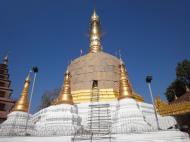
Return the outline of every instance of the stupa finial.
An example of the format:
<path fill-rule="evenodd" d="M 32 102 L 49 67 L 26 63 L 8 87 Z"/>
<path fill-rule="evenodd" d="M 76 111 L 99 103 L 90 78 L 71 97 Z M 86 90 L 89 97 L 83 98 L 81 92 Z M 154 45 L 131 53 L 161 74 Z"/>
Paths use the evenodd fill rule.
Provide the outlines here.
<path fill-rule="evenodd" d="M 90 28 L 89 34 L 90 36 L 90 52 L 94 53 L 98 52 L 102 50 L 100 41 L 101 37 L 100 23 L 99 16 L 97 15 L 95 10 L 94 9 L 92 16 L 91 15 Z"/>
<path fill-rule="evenodd" d="M 73 99 L 71 93 L 70 80 L 71 76 L 69 71 L 67 68 L 67 70 L 64 77 L 64 83 L 62 88 L 61 89 L 59 96 L 58 96 L 56 104 L 69 104 L 73 105 Z"/>
<path fill-rule="evenodd" d="M 3 62 L 3 64 L 7 65 L 8 63 L 8 54 L 4 57 Z"/>
<path fill-rule="evenodd" d="M 13 111 L 17 111 L 28 112 L 29 103 L 28 100 L 28 96 L 30 85 L 30 75 L 31 71 L 30 71 L 25 80 L 23 89 L 21 95 L 21 96 L 17 102 L 16 103 L 13 109 Z"/>
<path fill-rule="evenodd" d="M 174 98 L 176 101 L 178 98 L 175 93 Z"/>
<path fill-rule="evenodd" d="M 190 88 L 186 85 L 186 93 L 190 92 Z"/>
<path fill-rule="evenodd" d="M 132 87 L 129 81 L 127 72 L 125 68 L 125 66 L 122 60 L 120 58 L 120 76 L 119 89 L 119 93 L 118 100 L 120 100 L 126 98 L 133 98 L 134 96 L 133 97 L 133 92 Z"/>
<path fill-rule="evenodd" d="M 99 21 L 99 17 L 96 13 L 96 12 L 95 8 L 91 17 L 91 21 L 96 21 L 94 20 Z"/>
<path fill-rule="evenodd" d="M 122 56 L 119 56 L 120 64 L 120 66 L 123 65 L 125 66 L 123 61 L 121 57 Z"/>

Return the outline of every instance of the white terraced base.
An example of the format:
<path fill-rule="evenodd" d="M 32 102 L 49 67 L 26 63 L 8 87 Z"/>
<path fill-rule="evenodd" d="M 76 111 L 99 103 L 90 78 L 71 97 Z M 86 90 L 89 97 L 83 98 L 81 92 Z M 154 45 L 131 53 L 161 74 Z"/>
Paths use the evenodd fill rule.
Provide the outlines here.
<path fill-rule="evenodd" d="M 76 106 L 71 105 L 67 104 L 62 104 L 58 105 L 54 105 L 44 109 L 40 111 L 33 116 L 31 120 L 35 125 L 34 126 L 34 130 L 32 134 L 32 135 L 37 136 L 56 136 L 60 135 L 65 136 L 69 136 L 74 135 L 74 134 L 80 127 L 81 118 L 78 116 L 77 111 L 78 111 Z"/>
<path fill-rule="evenodd" d="M 142 102 L 138 102 L 138 104 L 137 104 L 139 108 L 143 115 L 145 121 L 155 128 L 157 128 L 157 126 L 155 118 L 153 105 L 151 104 L 146 103 Z M 167 130 L 169 128 L 174 128 L 177 123 L 174 117 L 170 116 L 166 116 L 162 117 L 161 115 L 157 114 L 159 123 L 159 127 L 163 130 Z"/>
<path fill-rule="evenodd" d="M 14 111 L 15 112 L 11 112 L 8 116 L 7 120 L 3 122 L 0 126 L 0 135 L 3 136 L 9 136 L 13 135 L 16 136 L 14 135 L 21 136 L 26 135 L 26 123 L 28 115 L 26 112 Z M 31 133 L 31 132 L 33 128 L 32 122 L 28 121 L 27 129 L 27 133 Z"/>
<path fill-rule="evenodd" d="M 115 119 L 113 122 L 112 129 L 112 133 L 119 134 L 124 134 L 136 132 L 148 132 L 157 130 L 157 126 L 155 118 L 153 106 L 152 105 L 140 102 L 137 102 L 133 99 L 127 98 L 119 101 L 118 104 L 117 108 L 114 114 L 115 115 Z M 162 130 L 166 130 L 169 128 L 174 128 L 176 124 L 176 122 L 174 118 L 172 117 L 162 117 L 159 115 L 158 114 L 159 124 L 159 125 Z"/>
<path fill-rule="evenodd" d="M 121 134 L 121 133 L 138 132 L 154 131 L 157 130 L 157 126 L 154 113 L 153 105 L 148 103 L 140 102 L 135 101 L 134 99 L 127 98 L 119 101 L 105 102 L 99 102 L 99 104 L 109 103 L 110 105 L 111 116 L 112 124 L 112 133 Z M 85 128 L 87 127 L 88 118 L 89 110 L 89 105 L 92 103 L 82 103 L 77 105 L 79 113 L 79 115 L 82 119 L 81 125 Z M 174 128 L 177 123 L 175 119 L 171 116 L 167 116 L 163 117 L 158 114 L 159 125 L 162 130 L 166 130 L 169 128 Z"/>
<path fill-rule="evenodd" d="M 175 142 L 189 142 L 190 140 L 187 134 L 180 131 L 174 129 L 176 122 L 173 117 L 163 117 L 159 115 L 158 116 L 160 127 L 162 130 L 158 131 L 155 119 L 153 105 L 142 102 L 136 102 L 135 100 L 126 98 L 122 100 L 109 102 L 110 106 L 111 118 L 111 141 L 114 142 L 166 142 L 170 141 Z M 75 106 L 69 105 L 64 104 L 51 106 L 42 110 L 41 110 L 32 116 L 29 122 L 29 128 L 32 128 L 34 130 L 29 129 L 28 131 L 33 137 L 0 137 L 0 142 L 21 142 L 47 142 L 71 142 L 73 137 L 77 130 L 81 130 L 81 125 L 85 129 L 87 125 L 89 113 L 89 109 L 88 106 L 92 103 L 83 103 Z M 24 133 L 23 129 L 20 129 L 23 124 L 27 114 L 22 112 L 13 112 L 8 115 L 8 120 L 4 122 L 1 126 L 1 134 L 5 135 L 9 135 L 14 134 L 9 130 L 13 130 L 21 135 Z M 106 135 L 97 140 L 95 136 L 93 142 L 104 142 L 109 141 L 110 137 Z M 80 140 L 80 139 L 76 141 L 88 141 L 90 140 Z M 102 102 L 98 102 L 98 104 L 105 104 Z M 10 126 L 4 124 L 10 124 L 11 127 L 7 127 Z M 16 123 L 18 125 L 12 125 Z M 22 130 L 22 133 L 19 132 Z M 14 127 L 19 126 L 21 127 Z"/>
<path fill-rule="evenodd" d="M 117 134 L 121 134 L 137 132 L 143 132 L 152 131 L 156 129 L 157 128 L 152 127 L 148 122 L 146 122 L 143 116 L 142 112 L 139 108 L 137 102 L 133 99 L 127 99 L 129 98 L 120 100 L 118 106 L 119 104 L 117 111 L 115 112 L 116 120 L 114 124 L 112 126 L 112 132 Z"/>

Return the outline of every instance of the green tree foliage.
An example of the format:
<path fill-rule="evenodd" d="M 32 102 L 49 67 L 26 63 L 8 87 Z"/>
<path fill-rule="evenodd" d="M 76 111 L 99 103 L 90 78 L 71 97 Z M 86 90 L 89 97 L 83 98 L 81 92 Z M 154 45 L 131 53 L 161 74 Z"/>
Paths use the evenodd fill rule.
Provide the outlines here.
<path fill-rule="evenodd" d="M 177 79 L 181 80 L 182 81 L 187 85 L 189 86 L 190 84 L 190 61 L 186 60 L 185 60 L 180 63 L 178 63 L 178 65 L 176 69 L 176 73 Z"/>
<path fill-rule="evenodd" d="M 186 91 L 186 86 L 190 87 L 190 61 L 186 60 L 181 61 L 183 62 L 178 63 L 177 67 L 176 68 L 176 78 L 169 86 L 166 90 L 165 94 L 168 101 L 170 102 L 174 100 L 176 95 L 176 97 L 179 97 L 185 93 Z"/>
<path fill-rule="evenodd" d="M 58 97 L 60 90 L 61 89 L 53 89 L 55 90 L 47 91 L 42 95 L 41 102 L 38 108 L 38 110 L 40 110 L 49 106 L 50 106 L 53 100 Z"/>

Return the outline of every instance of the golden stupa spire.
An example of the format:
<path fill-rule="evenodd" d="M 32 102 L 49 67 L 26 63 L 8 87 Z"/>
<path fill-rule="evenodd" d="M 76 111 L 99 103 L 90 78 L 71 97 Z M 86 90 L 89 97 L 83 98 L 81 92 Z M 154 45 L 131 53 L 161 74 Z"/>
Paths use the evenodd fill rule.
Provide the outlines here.
<path fill-rule="evenodd" d="M 124 98 L 134 98 L 132 87 L 130 82 L 129 81 L 127 72 L 125 68 L 125 66 L 122 60 L 120 58 L 120 76 L 119 89 L 119 93 L 118 100 L 120 100 Z"/>
<path fill-rule="evenodd" d="M 28 96 L 30 85 L 30 74 L 31 70 L 25 80 L 23 89 L 21 95 L 21 96 L 17 102 L 16 103 L 13 109 L 13 111 L 17 111 L 28 112 L 29 103 L 28 100 Z"/>
<path fill-rule="evenodd" d="M 58 96 L 56 104 L 69 104 L 73 105 L 73 99 L 71 94 L 70 81 L 71 76 L 68 70 L 67 70 L 64 77 L 64 83 L 62 88 L 61 89 L 59 96 Z"/>
<path fill-rule="evenodd" d="M 90 33 L 89 31 L 90 39 L 90 52 L 94 53 L 98 52 L 102 50 L 100 41 L 101 37 L 100 22 L 98 14 L 97 16 L 95 9 L 91 17 L 90 26 Z"/>

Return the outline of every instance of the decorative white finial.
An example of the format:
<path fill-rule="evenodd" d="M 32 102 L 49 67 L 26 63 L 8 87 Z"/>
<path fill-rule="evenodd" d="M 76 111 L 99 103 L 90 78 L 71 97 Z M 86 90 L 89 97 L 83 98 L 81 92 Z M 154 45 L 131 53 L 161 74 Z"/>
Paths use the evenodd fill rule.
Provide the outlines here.
<path fill-rule="evenodd" d="M 186 84 L 186 93 L 190 92 L 190 90 L 188 86 Z"/>
<path fill-rule="evenodd" d="M 25 81 L 29 81 L 30 79 L 30 75 L 32 72 L 32 70 L 30 69 L 28 74 L 25 80 Z"/>
<path fill-rule="evenodd" d="M 8 54 L 4 57 L 3 64 L 6 64 L 7 66 L 8 62 Z"/>

